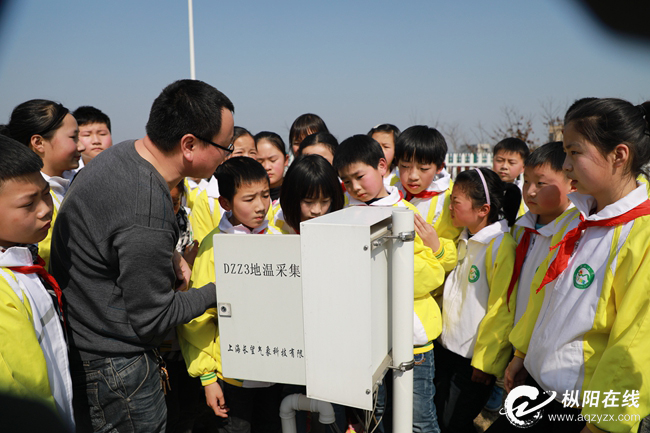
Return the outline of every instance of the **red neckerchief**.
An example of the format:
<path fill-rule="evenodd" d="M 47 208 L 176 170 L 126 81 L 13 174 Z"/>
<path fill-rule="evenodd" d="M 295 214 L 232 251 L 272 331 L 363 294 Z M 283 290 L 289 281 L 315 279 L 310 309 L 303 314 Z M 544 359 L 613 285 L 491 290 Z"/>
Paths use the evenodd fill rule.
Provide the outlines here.
<path fill-rule="evenodd" d="M 567 268 L 569 259 L 575 248 L 576 243 L 580 238 L 583 230 L 589 227 L 600 226 L 605 226 L 610 227 L 624 224 L 642 216 L 650 215 L 650 200 L 646 200 L 638 206 L 619 216 L 601 220 L 585 220 L 582 214 L 579 215 L 581 221 L 577 227 L 567 233 L 559 243 L 551 248 L 551 250 L 559 247 L 556 257 L 550 265 L 544 278 L 540 286 L 535 293 L 537 293 L 547 284 L 555 279 Z"/>
<path fill-rule="evenodd" d="M 343 181 L 342 183 L 341 181 L 341 185 L 343 193 L 345 193 L 347 191 L 345 186 Z"/>
<path fill-rule="evenodd" d="M 514 287 L 519 278 L 527 252 L 530 244 L 531 234 L 540 234 L 537 230 L 526 227 L 524 229 L 524 233 L 516 249 L 516 254 L 512 277 L 510 281 L 507 293 L 507 299 L 508 311 L 510 311 L 509 306 L 509 300 L 514 289 Z"/>
<path fill-rule="evenodd" d="M 62 292 L 54 277 L 47 272 L 44 266 L 45 264 L 44 260 L 39 255 L 35 264 L 30 266 L 19 266 L 7 267 L 11 270 L 23 274 L 36 274 L 50 286 L 54 291 L 57 297 L 59 309 L 65 326 L 65 319 L 63 315 L 63 309 Z"/>
<path fill-rule="evenodd" d="M 419 198 L 426 199 L 431 198 L 440 194 L 440 191 L 428 191 L 426 190 L 416 194 L 413 194 L 407 191 L 406 194 L 406 201 L 411 201 L 411 199 L 415 198 Z"/>

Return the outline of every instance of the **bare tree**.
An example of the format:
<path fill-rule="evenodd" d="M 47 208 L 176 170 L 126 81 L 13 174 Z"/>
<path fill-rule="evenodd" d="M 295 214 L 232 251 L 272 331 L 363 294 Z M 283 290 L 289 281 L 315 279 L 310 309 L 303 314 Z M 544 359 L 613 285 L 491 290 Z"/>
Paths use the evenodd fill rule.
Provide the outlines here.
<path fill-rule="evenodd" d="M 502 118 L 501 122 L 495 125 L 491 131 L 486 131 L 487 135 L 493 143 L 500 141 L 505 138 L 510 137 L 518 138 L 525 142 L 530 146 L 535 145 L 537 141 L 532 137 L 533 129 L 533 116 L 524 114 L 518 111 L 515 107 L 509 106 L 505 106 L 501 108 Z"/>
<path fill-rule="evenodd" d="M 544 101 L 540 102 L 540 106 L 542 111 L 542 116 L 543 124 L 547 127 L 548 135 L 548 141 L 561 141 L 563 136 L 562 132 L 563 130 L 563 120 L 562 116 L 563 112 L 561 105 L 556 102 L 551 96 Z"/>
<path fill-rule="evenodd" d="M 451 152 L 457 152 L 461 148 L 467 144 L 468 142 L 465 132 L 457 121 L 452 123 L 443 123 L 439 124 L 436 128 L 443 134 L 449 147 Z"/>

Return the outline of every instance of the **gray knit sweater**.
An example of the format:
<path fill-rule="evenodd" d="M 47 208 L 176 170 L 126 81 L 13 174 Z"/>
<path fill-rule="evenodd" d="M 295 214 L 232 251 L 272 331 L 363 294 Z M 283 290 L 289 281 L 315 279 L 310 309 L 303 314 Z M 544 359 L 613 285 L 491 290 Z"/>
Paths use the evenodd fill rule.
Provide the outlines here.
<path fill-rule="evenodd" d="M 61 286 L 64 297 L 66 318 L 71 350 L 71 360 L 89 360 L 108 357 L 133 355 L 158 346 L 164 336 L 166 330 L 200 315 L 208 308 L 216 305 L 216 292 L 213 284 L 183 292 L 173 291 L 176 279 L 172 263 L 172 256 L 178 237 L 178 229 L 167 184 L 154 167 L 140 156 L 135 149 L 134 140 L 129 140 L 116 145 L 104 151 L 79 172 L 68 191 L 54 224 L 50 270 Z"/>

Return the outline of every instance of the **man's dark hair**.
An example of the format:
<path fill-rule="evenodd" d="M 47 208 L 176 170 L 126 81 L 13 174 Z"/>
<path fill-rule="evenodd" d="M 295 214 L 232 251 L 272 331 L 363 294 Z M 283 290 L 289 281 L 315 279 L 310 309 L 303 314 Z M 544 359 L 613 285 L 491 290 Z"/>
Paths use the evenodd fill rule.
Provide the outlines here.
<path fill-rule="evenodd" d="M 338 172 L 352 164 L 360 162 L 370 166 L 376 170 L 381 159 L 385 157 L 380 144 L 372 138 L 366 135 L 357 134 L 345 140 L 338 146 L 333 162 L 333 166 Z"/>
<path fill-rule="evenodd" d="M 395 143 L 395 157 L 396 161 L 413 162 L 424 164 L 434 164 L 439 168 L 444 167 L 445 160 L 448 148 L 445 140 L 443 136 L 437 129 L 429 127 L 425 125 L 416 125 L 408 128 L 401 133 Z"/>
<path fill-rule="evenodd" d="M 100 123 L 104 123 L 107 127 L 110 133 L 111 129 L 111 125 L 110 118 L 104 113 L 98 109 L 92 106 L 80 106 L 72 113 L 76 120 L 79 126 L 83 126 L 89 124 Z"/>
<path fill-rule="evenodd" d="M 39 173 L 43 165 L 41 158 L 28 147 L 15 140 L 4 135 L 0 135 L 0 189 L 5 182 L 12 179 L 21 178 L 34 173 Z"/>
<path fill-rule="evenodd" d="M 221 130 L 222 112 L 224 108 L 234 112 L 234 107 L 231 101 L 222 93 L 212 86 L 202 81 L 185 79 L 176 81 L 166 87 L 153 103 L 146 127 L 146 133 L 154 144 L 163 152 L 170 152 L 176 147 L 183 136 L 189 133 L 205 139 L 211 139 Z"/>
<path fill-rule="evenodd" d="M 563 172 L 563 165 L 566 155 L 563 148 L 563 143 L 558 141 L 559 142 L 550 142 L 543 145 L 534 150 L 526 159 L 524 163 L 526 167 L 537 167 L 545 165 L 549 165 L 551 169 L 557 172 Z"/>
<path fill-rule="evenodd" d="M 518 153 L 524 162 L 530 153 L 530 149 L 524 141 L 518 138 L 514 137 L 510 137 L 502 140 L 496 144 L 493 150 L 493 155 L 496 156 L 498 152 L 503 151 L 509 153 Z"/>
<path fill-rule="evenodd" d="M 242 185 L 255 183 L 266 180 L 270 187 L 270 183 L 267 172 L 261 164 L 254 159 L 249 157 L 233 157 L 220 164 L 214 173 L 218 183 L 220 195 L 230 201 L 232 201 L 237 191 Z"/>

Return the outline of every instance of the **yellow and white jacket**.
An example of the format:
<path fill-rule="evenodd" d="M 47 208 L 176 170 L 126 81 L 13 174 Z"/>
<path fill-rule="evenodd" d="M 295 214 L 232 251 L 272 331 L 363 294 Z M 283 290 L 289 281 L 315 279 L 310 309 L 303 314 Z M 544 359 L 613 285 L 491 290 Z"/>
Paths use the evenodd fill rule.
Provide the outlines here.
<path fill-rule="evenodd" d="M 514 184 L 520 189 L 521 195 L 521 201 L 517 215 L 518 218 L 523 216 L 529 210 L 525 203 L 523 196 L 524 194 L 523 190 L 524 182 L 523 177 L 519 178 L 519 177 L 514 180 Z"/>
<path fill-rule="evenodd" d="M 440 310 L 431 293 L 440 287 L 444 281 L 445 271 L 441 264 L 434 256 L 432 250 L 424 245 L 420 237 L 416 234 L 414 249 L 414 333 L 413 341 L 414 347 L 414 354 L 424 353 L 432 349 L 434 340 L 439 336 L 442 329 Z M 402 199 L 399 190 L 395 187 L 385 188 L 390 195 L 372 203 L 371 206 L 385 206 L 406 207 L 416 213 L 420 213 L 413 205 Z M 367 206 L 366 204 L 349 196 L 349 205 Z"/>
<path fill-rule="evenodd" d="M 389 175 L 383 178 L 383 182 L 385 187 L 388 188 L 396 185 L 399 181 L 399 171 L 398 167 L 394 167 L 392 171 L 389 174 Z"/>
<path fill-rule="evenodd" d="M 591 431 L 629 432 L 638 429 L 638 422 L 619 419 L 619 415 L 638 415 L 642 418 L 650 413 L 650 301 L 650 216 L 643 216 L 622 225 L 611 227 L 590 227 L 584 230 L 566 269 L 555 279 L 531 297 L 526 311 L 509 337 L 520 356 L 525 356 L 524 364 L 527 370 L 543 389 L 557 391 L 556 399 L 561 400 L 566 392 L 578 392 L 580 402 L 585 391 L 600 392 L 601 399 L 609 391 L 618 393 L 618 406 L 605 408 L 602 400 L 597 407 L 587 405 L 582 408 L 583 415 L 613 415 L 614 420 L 588 424 Z M 596 206 L 593 197 L 575 193 L 568 195 L 575 206 L 571 213 L 571 221 L 552 240 L 553 245 L 557 244 L 567 232 L 578 226 L 580 213 L 587 221 L 620 216 L 649 198 L 646 186 L 641 184 L 627 196 L 591 215 L 589 211 Z M 558 253 L 555 248 L 542 264 L 533 281 L 534 290 L 539 286 L 549 265 Z M 639 390 L 638 407 L 621 406 L 624 393 Z"/>
<path fill-rule="evenodd" d="M 178 326 L 177 333 L 180 347 L 190 376 L 195 377 L 200 377 L 204 386 L 215 382 L 218 376 L 234 386 L 257 387 L 270 386 L 270 383 L 253 381 L 241 381 L 236 379 L 224 378 L 222 374 L 221 355 L 217 313 L 217 308 L 210 308 L 202 315 L 194 319 L 187 324 Z M 241 234 L 279 234 L 280 232 L 266 221 L 251 232 L 248 228 L 242 225 L 233 226 L 229 220 L 232 212 L 225 212 L 217 228 L 213 229 L 202 241 L 194 264 L 190 283 L 190 287 L 201 287 L 216 280 L 214 260 L 213 235 L 218 233 Z"/>
<path fill-rule="evenodd" d="M 297 234 L 297 232 L 286 222 L 284 218 L 284 214 L 279 202 L 270 207 L 267 217 L 271 225 L 280 230 L 281 234 Z"/>
<path fill-rule="evenodd" d="M 0 391 L 23 397 L 38 399 L 56 411 L 68 427 L 74 432 L 74 421 L 72 403 L 72 385 L 69 369 L 67 346 L 61 324 L 52 299 L 36 274 L 23 274 L 9 270 L 8 267 L 19 266 L 29 266 L 33 264 L 32 254 L 27 247 L 12 247 L 0 252 Z"/>
<path fill-rule="evenodd" d="M 209 179 L 208 184 L 204 190 L 198 193 L 193 203 L 192 211 L 190 215 L 190 222 L 192 226 L 194 238 L 201 243 L 205 236 L 218 226 L 224 211 L 219 204 L 218 197 L 220 196 L 218 182 L 214 176 Z"/>
<path fill-rule="evenodd" d="M 514 308 L 508 309 L 506 304 L 507 290 L 513 272 L 516 244 L 509 232 L 507 221 L 501 220 L 483 228 L 470 238 L 466 227 L 461 234 L 458 243 L 459 263 L 447 278 L 444 287 L 442 329 L 441 341 L 444 347 L 453 352 L 466 358 L 471 358 L 471 365 L 484 372 L 498 377 L 502 376 L 508 363 L 512 349 L 508 341 L 508 335 L 512 329 L 514 318 Z"/>
<path fill-rule="evenodd" d="M 53 211 L 51 225 L 47 235 L 38 245 L 39 255 L 45 262 L 45 268 L 49 271 L 49 261 L 51 248 L 52 234 L 52 230 L 60 207 L 66 193 L 69 188 L 71 180 L 56 176 L 50 176 L 42 172 L 40 173 L 50 186 L 50 192 L 53 202 Z"/>
<path fill-rule="evenodd" d="M 209 181 L 205 179 L 201 179 L 197 184 L 193 179 L 186 177 L 184 181 L 186 193 L 186 203 L 183 205 L 192 210 L 195 202 L 198 195 L 208 187 Z M 210 180 L 213 178 L 212 176 Z"/>
<path fill-rule="evenodd" d="M 410 201 L 418 210 L 425 220 L 434 227 L 440 239 L 440 248 L 434 254 L 444 267 L 446 272 L 451 272 L 456 265 L 457 260 L 456 242 L 463 229 L 454 226 L 452 222 L 449 209 L 451 193 L 453 186 L 453 182 L 448 172 L 443 169 L 433 180 L 427 191 L 432 191 L 440 193 L 432 198 L 420 198 L 414 197 Z M 395 185 L 406 198 L 407 192 L 400 181 Z"/>
<path fill-rule="evenodd" d="M 519 278 L 515 286 L 515 290 L 516 296 L 512 296 L 510 300 L 510 309 L 515 308 L 515 324 L 519 321 L 525 310 L 530 296 L 531 288 L 536 291 L 537 287 L 531 287 L 533 278 L 537 270 L 548 255 L 551 245 L 552 238 L 560 231 L 565 229 L 567 224 L 573 217 L 571 210 L 574 206 L 571 204 L 567 210 L 554 220 L 537 230 L 539 234 L 531 233 L 529 247 L 524 260 Z M 538 216 L 528 211 L 520 218 L 515 223 L 511 230 L 514 239 L 518 245 L 524 235 L 525 228 L 535 229 L 536 223 Z M 516 302 L 512 301 L 516 298 Z"/>

